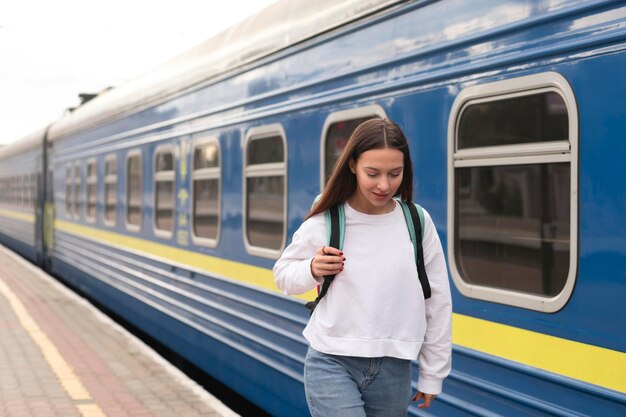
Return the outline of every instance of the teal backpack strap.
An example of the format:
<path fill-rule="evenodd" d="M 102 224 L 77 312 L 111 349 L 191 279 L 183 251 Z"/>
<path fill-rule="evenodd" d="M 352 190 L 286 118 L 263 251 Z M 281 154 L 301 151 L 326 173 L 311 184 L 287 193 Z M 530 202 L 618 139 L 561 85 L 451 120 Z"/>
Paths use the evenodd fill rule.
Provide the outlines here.
<path fill-rule="evenodd" d="M 409 204 L 399 199 L 395 200 L 399 203 L 403 211 L 411 240 L 414 248 L 414 254 L 420 282 L 422 287 L 425 300 L 431 297 L 431 290 L 424 264 L 422 243 L 424 232 L 424 215 L 423 208 L 417 204 Z M 417 237 L 418 232 L 420 236 L 419 241 Z"/>
<path fill-rule="evenodd" d="M 410 237 L 412 243 L 414 248 L 414 255 L 417 262 L 418 257 L 417 250 L 416 233 L 414 223 L 412 219 L 408 204 L 400 199 L 395 200 L 400 204 L 404 214 Z M 421 222 L 421 217 L 420 220 Z"/>
<path fill-rule="evenodd" d="M 329 246 L 342 250 L 345 234 L 345 214 L 343 204 L 341 204 L 330 208 L 325 213 L 328 243 Z M 306 306 L 312 315 L 315 308 L 320 301 L 326 294 L 336 275 L 323 276 L 324 280 L 317 298 L 313 301 L 307 303 Z"/>
<path fill-rule="evenodd" d="M 423 225 L 425 224 L 424 221 L 424 212 L 422 207 L 416 203 L 414 203 L 415 207 L 416 207 L 421 227 L 421 238 L 423 242 L 424 233 L 424 229 Z"/>
<path fill-rule="evenodd" d="M 336 206 L 338 211 L 338 217 L 339 237 L 337 249 L 342 250 L 345 234 L 345 215 L 344 206 L 345 205 L 341 204 Z M 325 213 L 326 224 L 327 234 L 327 241 L 331 247 L 332 235 L 332 231 L 333 219 L 331 215 L 331 210 L 326 210 Z M 318 194 L 315 198 L 312 204 L 312 209 L 318 203 L 321 198 L 321 194 Z"/>
<path fill-rule="evenodd" d="M 342 250 L 343 250 L 343 246 L 345 234 L 345 215 L 344 206 L 345 205 L 341 204 L 337 206 L 339 217 L 338 215 L 339 225 L 339 237 L 337 249 Z M 331 240 L 330 235 L 329 237 L 329 243 Z"/>

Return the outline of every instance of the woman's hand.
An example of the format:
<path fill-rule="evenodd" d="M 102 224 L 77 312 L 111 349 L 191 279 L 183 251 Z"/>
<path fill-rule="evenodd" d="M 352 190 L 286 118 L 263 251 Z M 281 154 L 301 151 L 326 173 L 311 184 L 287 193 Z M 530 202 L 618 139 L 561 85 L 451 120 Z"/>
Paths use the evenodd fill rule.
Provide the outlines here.
<path fill-rule="evenodd" d="M 343 255 L 343 252 L 338 249 L 328 246 L 323 246 L 316 251 L 316 254 L 313 258 L 310 265 L 311 271 L 314 277 L 321 278 L 326 275 L 333 275 L 342 271 L 344 263 L 346 259 Z"/>
<path fill-rule="evenodd" d="M 412 401 L 415 402 L 421 400 L 419 399 L 423 399 L 423 403 L 418 404 L 418 408 L 424 409 L 430 407 L 431 403 L 436 397 L 436 395 L 430 394 L 426 394 L 418 391 L 415 395 Z"/>

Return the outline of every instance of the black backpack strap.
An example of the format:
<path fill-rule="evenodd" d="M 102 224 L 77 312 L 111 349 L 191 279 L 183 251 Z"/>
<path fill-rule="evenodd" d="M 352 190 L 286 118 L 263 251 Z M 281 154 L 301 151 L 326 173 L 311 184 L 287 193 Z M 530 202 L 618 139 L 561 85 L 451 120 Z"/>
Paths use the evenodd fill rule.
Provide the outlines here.
<path fill-rule="evenodd" d="M 427 299 L 431 297 L 431 290 L 427 274 L 425 268 L 424 261 L 422 240 L 423 232 L 423 227 L 416 206 L 411 203 L 407 203 L 408 207 L 417 238 L 415 240 L 416 261 L 419 279 L 423 290 L 424 298 Z"/>
<path fill-rule="evenodd" d="M 329 246 L 336 248 L 340 248 L 340 233 L 341 227 L 340 222 L 339 207 L 335 206 L 329 209 L 330 216 L 326 219 L 330 219 L 330 229 Z M 306 308 L 309 309 L 311 314 L 319 302 L 326 294 L 336 275 L 325 275 L 323 284 L 320 291 L 316 299 L 306 304 Z"/>

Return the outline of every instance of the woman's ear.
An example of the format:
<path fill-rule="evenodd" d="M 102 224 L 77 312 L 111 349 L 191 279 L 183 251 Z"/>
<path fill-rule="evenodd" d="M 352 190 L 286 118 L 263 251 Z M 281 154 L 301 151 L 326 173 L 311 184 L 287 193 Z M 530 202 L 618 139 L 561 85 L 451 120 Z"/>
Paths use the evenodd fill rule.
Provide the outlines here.
<path fill-rule="evenodd" d="M 355 174 L 356 174 L 356 164 L 353 158 L 349 160 L 349 167 L 352 173 Z"/>

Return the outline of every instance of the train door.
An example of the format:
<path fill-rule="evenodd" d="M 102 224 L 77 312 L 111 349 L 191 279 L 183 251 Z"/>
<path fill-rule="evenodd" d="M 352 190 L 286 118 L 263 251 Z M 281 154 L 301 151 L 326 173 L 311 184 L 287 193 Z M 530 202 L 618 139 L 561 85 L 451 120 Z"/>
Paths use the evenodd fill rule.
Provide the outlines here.
<path fill-rule="evenodd" d="M 53 186 L 53 171 L 52 167 L 49 163 L 50 159 L 51 147 L 48 140 L 48 128 L 43 136 L 42 151 L 42 160 L 39 165 L 42 169 L 37 175 L 36 187 L 35 222 L 35 239 L 36 261 L 39 266 L 48 271 L 51 263 L 49 253 L 53 244 L 54 213 Z"/>
<path fill-rule="evenodd" d="M 35 183 L 35 201 L 34 205 L 35 217 L 35 257 L 37 265 L 43 266 L 43 206 L 42 202 L 43 192 L 43 183 L 42 172 L 38 171 L 36 174 Z M 41 167 L 41 162 L 36 165 Z"/>

